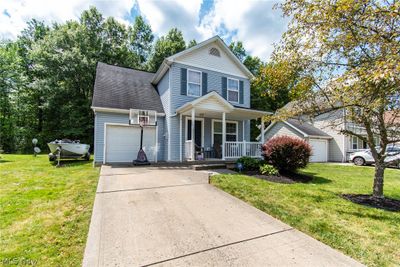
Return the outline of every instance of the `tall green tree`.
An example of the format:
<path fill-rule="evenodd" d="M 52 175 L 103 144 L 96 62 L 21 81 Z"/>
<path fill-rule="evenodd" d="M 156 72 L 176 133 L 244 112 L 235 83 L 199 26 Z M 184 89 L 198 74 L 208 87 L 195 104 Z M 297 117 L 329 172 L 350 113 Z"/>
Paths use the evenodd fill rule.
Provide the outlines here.
<path fill-rule="evenodd" d="M 186 45 L 181 31 L 176 28 L 172 28 L 167 34 L 168 35 L 163 36 L 157 40 L 155 44 L 153 53 L 152 53 L 148 67 L 148 70 L 155 72 L 161 64 L 165 58 L 182 51 L 186 49 Z"/>
<path fill-rule="evenodd" d="M 247 54 L 242 42 L 240 41 L 236 42 L 231 42 L 229 46 L 230 50 L 235 54 L 238 59 L 243 62 Z"/>
<path fill-rule="evenodd" d="M 133 51 L 139 58 L 139 62 L 143 69 L 145 63 L 148 59 L 151 52 L 152 47 L 154 39 L 154 36 L 152 32 L 151 26 L 145 22 L 142 16 L 137 16 L 134 23 L 133 27 L 129 27 L 129 35 L 130 41 Z"/>
<path fill-rule="evenodd" d="M 43 78 L 34 69 L 35 63 L 35 59 L 31 57 L 30 53 L 36 43 L 44 38 L 51 29 L 41 21 L 33 19 L 27 23 L 27 27 L 20 34 L 16 42 L 19 63 L 18 67 L 20 71 L 20 79 L 24 83 L 20 83 L 16 92 L 16 98 L 15 109 L 18 110 L 15 121 L 16 123 L 16 149 L 20 151 L 31 152 L 31 140 L 33 137 L 41 139 L 40 133 L 42 132 L 44 120 L 43 110 L 45 98 L 45 93 L 42 87 L 38 86 L 38 81 Z"/>
<path fill-rule="evenodd" d="M 197 41 L 194 39 L 193 39 L 189 41 L 187 45 L 187 48 L 190 48 L 196 45 L 197 45 Z"/>
<path fill-rule="evenodd" d="M 18 47 L 13 43 L 3 42 L 5 43 L 0 43 L 0 149 L 9 152 L 15 151 L 15 143 L 17 134 L 16 115 L 17 110 L 15 108 L 13 95 L 18 89 L 22 81 L 21 71 L 18 53 Z"/>
<path fill-rule="evenodd" d="M 290 108 L 282 109 L 274 119 L 280 119 L 300 115 L 308 115 L 312 117 L 334 111 L 339 111 L 345 114 L 346 121 L 338 120 L 332 120 L 331 127 L 337 128 L 344 134 L 351 136 L 356 136 L 368 144 L 375 162 L 375 172 L 373 186 L 373 198 L 384 198 L 384 174 L 387 164 L 386 160 L 388 156 L 385 150 L 389 145 L 400 141 L 400 110 L 399 106 L 400 86 L 400 12 L 400 2 L 371 0 L 362 1 L 352 0 L 345 1 L 335 0 L 331 1 L 309 0 L 287 0 L 281 6 L 285 15 L 291 18 L 289 27 L 275 53 L 277 59 L 288 61 L 297 68 L 301 69 L 300 80 L 293 88 L 291 94 L 295 100 Z M 374 137 L 379 137 L 380 149 L 375 148 Z M 358 127 L 351 127 L 351 125 L 362 126 L 363 131 Z"/>

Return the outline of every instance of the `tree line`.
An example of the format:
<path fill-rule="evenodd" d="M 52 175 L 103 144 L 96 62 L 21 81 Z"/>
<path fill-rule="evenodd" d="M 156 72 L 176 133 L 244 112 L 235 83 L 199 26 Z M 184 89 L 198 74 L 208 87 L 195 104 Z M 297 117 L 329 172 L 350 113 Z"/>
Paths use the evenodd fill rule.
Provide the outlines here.
<path fill-rule="evenodd" d="M 71 20 L 64 23 L 56 23 L 49 25 L 34 19 L 28 22 L 26 27 L 14 41 L 1 41 L 0 47 L 0 147 L 6 152 L 28 153 L 32 151 L 31 138 L 37 138 L 43 150 L 46 142 L 59 138 L 79 139 L 83 142 L 93 144 L 93 114 L 91 108 L 96 65 L 99 61 L 107 63 L 151 72 L 155 72 L 165 58 L 197 44 L 196 40 L 185 41 L 182 32 L 176 28 L 172 28 L 166 35 L 156 39 L 149 24 L 140 16 L 136 17 L 132 25 L 124 25 L 112 17 L 106 18 L 93 6 L 81 14 L 78 20 Z M 245 50 L 241 42 L 231 42 L 230 47 L 233 52 L 254 74 L 258 75 L 260 67 L 267 64 L 256 57 L 250 56 Z M 269 110 L 277 108 L 274 101 L 262 101 L 255 99 L 254 108 Z"/>

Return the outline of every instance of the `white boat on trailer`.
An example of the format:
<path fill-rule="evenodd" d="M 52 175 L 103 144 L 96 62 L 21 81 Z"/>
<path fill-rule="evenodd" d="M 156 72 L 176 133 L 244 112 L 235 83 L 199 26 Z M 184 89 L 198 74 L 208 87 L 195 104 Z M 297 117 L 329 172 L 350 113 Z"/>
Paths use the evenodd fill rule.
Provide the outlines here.
<path fill-rule="evenodd" d="M 49 153 L 49 160 L 52 161 L 56 160 L 58 156 L 62 159 L 68 159 L 73 158 L 77 159 L 81 158 L 86 160 L 90 160 L 90 155 L 89 151 L 90 145 L 86 144 L 81 144 L 79 140 L 75 140 L 73 141 L 69 139 L 64 139 L 60 140 L 55 139 L 57 140 L 48 143 L 49 150 L 50 148 L 51 153 Z"/>

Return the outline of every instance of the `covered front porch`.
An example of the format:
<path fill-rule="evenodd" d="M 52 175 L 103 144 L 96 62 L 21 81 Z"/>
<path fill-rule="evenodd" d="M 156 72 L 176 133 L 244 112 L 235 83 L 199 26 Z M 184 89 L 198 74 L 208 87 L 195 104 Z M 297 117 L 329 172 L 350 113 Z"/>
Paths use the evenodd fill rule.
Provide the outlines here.
<path fill-rule="evenodd" d="M 265 142 L 263 138 L 258 142 L 250 142 L 250 120 L 261 118 L 261 132 L 264 129 L 263 116 L 268 115 L 268 112 L 249 109 L 245 108 L 235 107 L 215 92 L 212 92 L 184 105 L 176 110 L 179 117 L 179 130 L 180 136 L 179 149 L 180 161 L 207 160 L 234 160 L 243 156 L 253 157 L 257 158 L 261 157 L 261 144 Z"/>

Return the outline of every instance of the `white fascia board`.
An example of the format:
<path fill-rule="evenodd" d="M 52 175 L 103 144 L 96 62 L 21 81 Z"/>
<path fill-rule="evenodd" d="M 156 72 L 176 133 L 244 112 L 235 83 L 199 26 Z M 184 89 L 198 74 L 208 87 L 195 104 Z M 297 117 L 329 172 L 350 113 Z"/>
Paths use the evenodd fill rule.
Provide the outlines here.
<path fill-rule="evenodd" d="M 125 114 L 129 114 L 130 110 L 128 109 L 109 108 L 100 107 L 96 107 L 92 106 L 91 109 L 95 112 L 103 112 L 114 113 Z M 165 113 L 158 113 L 157 111 L 157 116 L 161 117 L 165 116 Z"/>

